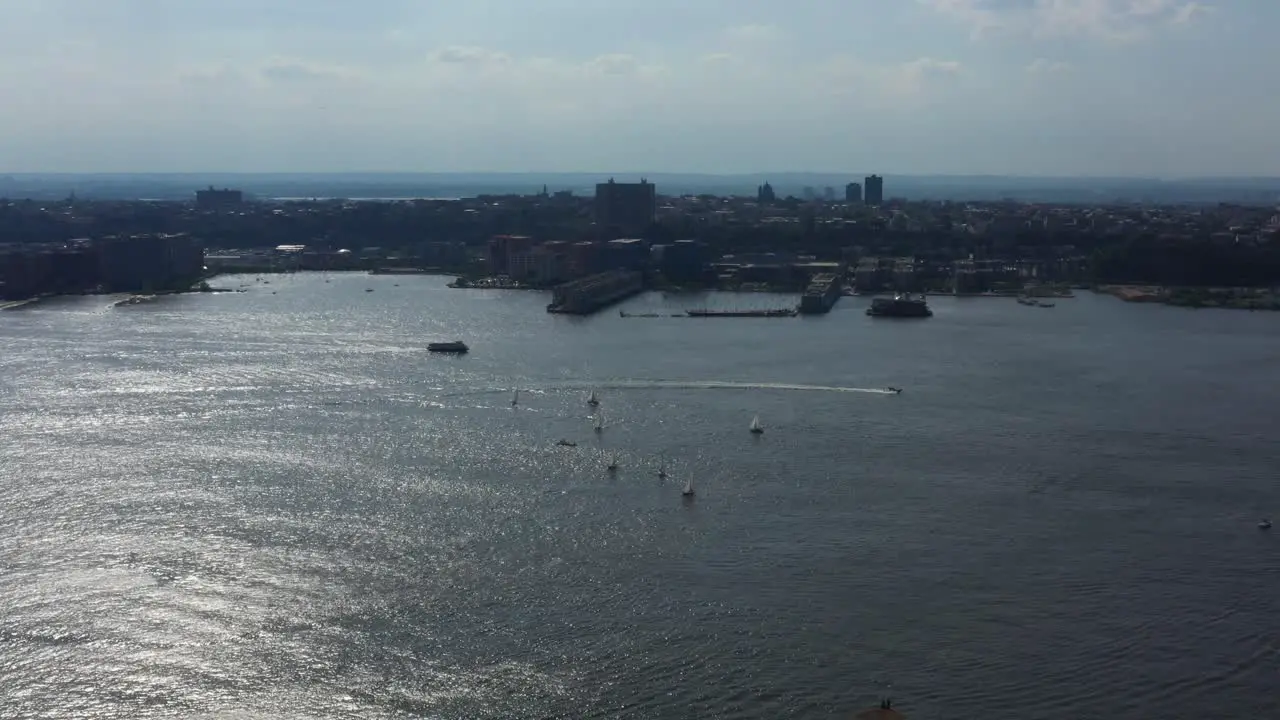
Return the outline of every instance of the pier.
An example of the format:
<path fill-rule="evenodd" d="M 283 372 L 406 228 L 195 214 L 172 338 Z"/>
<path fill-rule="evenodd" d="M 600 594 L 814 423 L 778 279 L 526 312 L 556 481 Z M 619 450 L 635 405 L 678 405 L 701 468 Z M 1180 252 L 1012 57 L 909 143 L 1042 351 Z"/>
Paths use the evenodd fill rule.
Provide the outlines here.
<path fill-rule="evenodd" d="M 801 298 L 799 313 L 804 314 L 824 314 L 830 311 L 841 295 L 841 290 L 839 278 L 841 274 L 822 273 L 814 276 L 810 282 Z"/>
<path fill-rule="evenodd" d="M 589 276 L 557 286 L 553 291 L 553 298 L 546 310 L 551 313 L 582 315 L 591 314 L 637 294 L 643 290 L 643 277 L 640 272 L 619 270 Z"/>
<path fill-rule="evenodd" d="M 762 317 L 766 318 L 793 317 L 799 314 L 797 310 L 789 308 L 776 309 L 732 310 L 692 309 L 686 310 L 687 317 Z"/>

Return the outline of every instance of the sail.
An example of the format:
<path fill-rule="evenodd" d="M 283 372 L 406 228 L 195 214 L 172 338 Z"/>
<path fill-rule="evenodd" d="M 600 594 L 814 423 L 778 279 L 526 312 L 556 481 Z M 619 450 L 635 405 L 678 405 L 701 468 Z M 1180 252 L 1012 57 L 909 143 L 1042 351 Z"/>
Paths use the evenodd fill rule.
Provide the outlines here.
<path fill-rule="evenodd" d="M 512 398 L 511 400 L 511 404 L 514 405 L 518 404 L 519 398 L 519 388 L 513 390 Z"/>
<path fill-rule="evenodd" d="M 689 477 L 686 481 L 683 491 L 683 495 L 691 495 L 694 493 L 692 477 Z"/>
<path fill-rule="evenodd" d="M 597 404 L 598 400 L 595 391 L 591 389 L 589 396 L 587 400 L 588 404 Z"/>
<path fill-rule="evenodd" d="M 594 427 L 596 431 L 602 430 L 604 426 L 604 417 L 602 412 L 596 416 Z"/>
<path fill-rule="evenodd" d="M 761 429 L 760 419 L 758 415 L 753 417 L 750 426 L 750 430 L 757 430 Z"/>

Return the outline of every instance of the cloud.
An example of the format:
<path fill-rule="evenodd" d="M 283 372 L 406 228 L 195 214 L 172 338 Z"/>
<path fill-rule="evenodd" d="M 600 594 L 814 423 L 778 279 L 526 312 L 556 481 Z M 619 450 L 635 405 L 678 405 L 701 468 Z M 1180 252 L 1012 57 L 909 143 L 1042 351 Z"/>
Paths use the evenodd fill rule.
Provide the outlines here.
<path fill-rule="evenodd" d="M 347 68 L 317 64 L 282 58 L 272 58 L 259 69 L 260 75 L 269 82 L 284 84 L 292 84 L 359 80 L 358 74 Z"/>
<path fill-rule="evenodd" d="M 938 60 L 928 57 L 922 57 L 903 64 L 901 68 L 907 77 L 919 80 L 934 77 L 945 77 L 957 75 L 962 69 L 960 62 Z"/>
<path fill-rule="evenodd" d="M 481 65 L 498 64 L 505 63 L 509 58 L 504 54 L 488 50 L 484 48 L 471 46 L 448 46 L 431 53 L 430 58 L 436 62 L 452 64 Z"/>
<path fill-rule="evenodd" d="M 1176 24 L 1186 24 L 1213 9 L 1205 3 L 1178 0 L 917 0 L 942 15 L 969 27 L 973 38 L 999 34 L 1023 35 L 1039 38 L 1082 37 L 1112 41 L 1132 41 L 1144 38 L 1160 28 Z"/>
<path fill-rule="evenodd" d="M 894 64 L 880 64 L 870 63 L 854 58 L 841 58 L 830 65 L 823 81 L 836 89 L 837 94 L 856 96 L 860 104 L 879 110 L 915 108 L 945 97 L 948 90 L 957 85 L 965 69 L 958 61 L 922 57 L 910 61 Z"/>
<path fill-rule="evenodd" d="M 1067 73 L 1072 70 L 1071 64 L 1060 61 L 1054 61 L 1044 58 L 1038 58 L 1026 66 L 1025 71 L 1030 74 L 1039 75 Z"/>
<path fill-rule="evenodd" d="M 780 39 L 782 34 L 779 28 L 773 25 L 755 24 L 744 24 L 727 28 L 723 33 L 730 42 L 745 43 L 755 43 L 770 42 Z"/>
<path fill-rule="evenodd" d="M 1176 24 L 1187 24 L 1193 22 L 1197 17 L 1211 14 L 1215 9 L 1214 7 L 1197 2 L 1189 2 L 1180 6 L 1175 13 L 1172 20 Z"/>
<path fill-rule="evenodd" d="M 707 54 L 701 57 L 701 62 L 708 64 L 727 64 L 737 62 L 737 57 L 730 53 L 719 52 Z"/>
<path fill-rule="evenodd" d="M 615 53 L 598 56 L 584 64 L 588 70 L 608 75 L 632 75 L 641 71 L 642 67 L 637 58 L 628 54 Z"/>

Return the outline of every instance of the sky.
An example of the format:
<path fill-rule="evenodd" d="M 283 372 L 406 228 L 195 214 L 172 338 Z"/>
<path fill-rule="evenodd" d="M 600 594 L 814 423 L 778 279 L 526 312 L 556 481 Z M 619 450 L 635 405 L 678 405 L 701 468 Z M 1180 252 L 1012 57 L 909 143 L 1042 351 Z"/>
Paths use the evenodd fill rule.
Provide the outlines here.
<path fill-rule="evenodd" d="M 1280 176 L 1280 45 L 1271 38 L 1280 20 L 1277 0 L 171 0 L 0 0 L 0 172 L 604 172 L 762 173 L 771 171 L 1062 176 Z"/>

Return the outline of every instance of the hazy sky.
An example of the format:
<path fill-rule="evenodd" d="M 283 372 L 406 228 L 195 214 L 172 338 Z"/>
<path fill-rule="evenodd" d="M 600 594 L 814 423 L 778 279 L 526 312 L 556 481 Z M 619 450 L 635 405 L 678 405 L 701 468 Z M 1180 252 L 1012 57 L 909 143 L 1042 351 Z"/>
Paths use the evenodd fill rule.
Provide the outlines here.
<path fill-rule="evenodd" d="M 1280 18 L 1279 0 L 521 0 L 0 0 L 0 171 L 635 171 L 750 172 L 801 170 L 851 172 L 1070 175 L 1280 175 L 1280 51 L 1274 37 Z"/>

